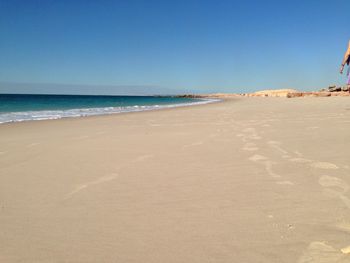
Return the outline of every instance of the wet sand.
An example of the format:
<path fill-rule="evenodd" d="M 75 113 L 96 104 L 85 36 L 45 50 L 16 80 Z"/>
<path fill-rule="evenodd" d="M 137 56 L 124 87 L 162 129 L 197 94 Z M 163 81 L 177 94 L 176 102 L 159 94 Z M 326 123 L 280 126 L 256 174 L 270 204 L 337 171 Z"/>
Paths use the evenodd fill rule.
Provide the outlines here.
<path fill-rule="evenodd" d="M 202 262 L 309 262 L 350 262 L 350 99 L 345 97 L 325 98 L 248 98 L 228 100 L 220 103 L 148 112 L 52 121 L 41 121 L 0 125 L 0 262 Z"/>

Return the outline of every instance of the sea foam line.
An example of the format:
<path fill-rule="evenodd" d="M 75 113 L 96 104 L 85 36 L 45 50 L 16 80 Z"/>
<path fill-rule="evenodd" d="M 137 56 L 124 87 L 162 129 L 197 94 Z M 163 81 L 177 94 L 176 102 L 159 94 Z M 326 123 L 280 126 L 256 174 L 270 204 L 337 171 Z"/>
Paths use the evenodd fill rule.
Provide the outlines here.
<path fill-rule="evenodd" d="M 92 108 L 62 110 L 27 111 L 23 112 L 16 112 L 0 113 L 0 124 L 7 123 L 15 122 L 47 120 L 59 119 L 63 118 L 82 117 L 113 114 L 131 112 L 135 112 L 155 110 L 169 108 L 188 106 L 206 104 L 221 101 L 220 99 L 202 99 L 199 101 L 187 103 L 170 104 L 162 105 L 148 105 L 140 106 L 138 105 L 122 107 L 114 107 Z"/>

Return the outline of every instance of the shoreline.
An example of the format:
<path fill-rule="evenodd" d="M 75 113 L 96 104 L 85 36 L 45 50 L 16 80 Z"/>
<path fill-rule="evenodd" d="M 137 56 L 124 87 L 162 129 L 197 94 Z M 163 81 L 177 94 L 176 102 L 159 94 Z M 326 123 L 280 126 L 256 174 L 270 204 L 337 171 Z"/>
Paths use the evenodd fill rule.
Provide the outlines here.
<path fill-rule="evenodd" d="M 51 117 L 47 117 L 36 119 L 14 120 L 0 122 L 0 125 L 18 123 L 32 121 L 39 121 L 56 120 L 70 118 L 94 117 L 99 116 L 111 115 L 129 113 L 142 112 L 147 111 L 162 110 L 170 108 L 197 106 L 220 102 L 224 100 L 241 98 L 264 97 L 293 98 L 316 97 L 346 97 L 350 96 L 350 93 L 346 91 L 340 91 L 336 90 L 332 91 L 326 91 L 324 90 L 316 92 L 311 92 L 299 91 L 291 89 L 281 89 L 277 90 L 265 90 L 252 93 L 225 93 L 203 94 L 192 94 L 172 95 L 166 96 L 156 95 L 151 97 L 166 97 L 199 99 L 204 102 L 181 103 L 177 104 L 154 105 L 144 106 L 139 106 L 134 110 L 134 106 L 118 107 L 108 107 L 111 108 L 121 108 L 120 111 L 110 112 L 108 111 L 100 113 L 82 113 L 78 116 L 74 115 L 70 116 Z M 56 114 L 72 111 L 82 111 L 105 109 L 103 108 L 85 108 L 79 109 L 71 108 L 73 109 L 61 110 L 49 110 L 52 112 L 59 112 Z M 28 111 L 22 113 L 28 112 L 37 113 L 48 111 L 48 110 L 41 110 L 43 111 Z M 9 114 L 14 113 L 21 113 L 23 112 L 8 112 Z M 334 90 L 334 85 L 329 88 Z M 204 101 L 208 101 L 205 104 Z M 141 110 L 137 109 L 141 107 Z"/>
<path fill-rule="evenodd" d="M 0 122 L 0 126 L 6 124 L 10 124 L 26 122 L 39 121 L 57 120 L 71 118 L 75 119 L 76 118 L 80 118 L 93 117 L 113 115 L 119 114 L 132 113 L 152 111 L 159 110 L 170 109 L 182 107 L 187 107 L 204 105 L 213 103 L 217 103 L 223 100 L 218 98 L 217 99 L 213 98 L 195 98 L 202 101 L 183 103 L 157 105 L 137 106 L 135 109 L 135 106 L 118 107 L 108 107 L 110 111 L 107 111 L 100 113 L 92 113 L 88 115 L 80 113 L 81 115 L 78 116 L 74 115 L 70 116 L 50 117 L 49 116 L 36 119 L 13 120 L 9 121 Z M 52 114 L 58 112 L 55 114 L 61 114 L 65 112 L 74 111 L 89 111 L 94 110 L 96 111 L 100 109 L 105 109 L 103 108 L 85 108 L 83 109 L 78 109 L 56 110 L 50 110 L 49 112 Z M 36 113 L 40 114 L 42 112 L 47 112 L 47 110 L 40 111 L 35 111 L 15 112 L 1 113 L 4 114 L 10 114 L 17 113 L 15 114 L 26 113 L 32 113 L 32 114 Z M 111 111 L 113 108 L 117 109 L 118 108 L 122 108 L 118 111 Z"/>

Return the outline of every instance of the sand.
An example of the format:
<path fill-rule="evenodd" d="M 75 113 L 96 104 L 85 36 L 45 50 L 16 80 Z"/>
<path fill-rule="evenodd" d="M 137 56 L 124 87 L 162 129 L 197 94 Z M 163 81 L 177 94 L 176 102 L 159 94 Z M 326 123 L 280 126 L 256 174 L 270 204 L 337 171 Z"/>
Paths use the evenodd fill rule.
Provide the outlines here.
<path fill-rule="evenodd" d="M 287 97 L 288 94 L 292 93 L 296 93 L 300 92 L 294 89 L 278 89 L 276 90 L 266 90 L 258 91 L 254 93 L 253 93 L 247 95 L 253 95 L 251 96 L 258 95 L 272 97 Z"/>
<path fill-rule="evenodd" d="M 234 99 L 214 104 L 147 112 L 51 121 L 41 121 L 0 125 L 0 262 L 199 262 L 295 262 L 300 263 L 321 262 L 350 262 L 350 99 L 341 97 L 325 98 L 252 98 Z"/>

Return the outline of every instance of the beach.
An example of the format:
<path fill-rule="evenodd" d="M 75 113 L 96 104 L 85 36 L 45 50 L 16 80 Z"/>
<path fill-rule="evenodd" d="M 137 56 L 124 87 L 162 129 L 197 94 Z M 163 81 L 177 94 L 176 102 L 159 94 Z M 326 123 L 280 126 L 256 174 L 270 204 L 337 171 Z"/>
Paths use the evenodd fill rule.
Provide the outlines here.
<path fill-rule="evenodd" d="M 212 104 L 103 116 L 4 124 L 0 126 L 0 262 L 189 262 L 193 263 L 214 262 L 299 262 L 350 262 L 350 100 L 346 97 L 269 98 L 235 98 Z"/>

